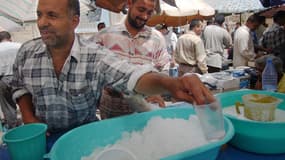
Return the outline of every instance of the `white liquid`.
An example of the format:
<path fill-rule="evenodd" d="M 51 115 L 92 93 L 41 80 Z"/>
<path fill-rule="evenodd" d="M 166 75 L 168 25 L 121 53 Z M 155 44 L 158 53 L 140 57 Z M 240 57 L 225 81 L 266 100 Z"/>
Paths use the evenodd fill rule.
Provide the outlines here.
<path fill-rule="evenodd" d="M 235 106 L 229 106 L 231 107 L 227 107 L 223 109 L 223 113 L 226 114 L 233 116 L 239 119 L 245 120 L 254 121 L 254 120 L 249 119 L 244 116 L 244 111 L 243 107 L 240 107 L 240 113 L 242 114 L 237 114 L 235 108 Z M 277 108 L 275 111 L 275 119 L 273 121 L 269 121 L 268 123 L 275 122 L 285 122 L 285 111 Z"/>

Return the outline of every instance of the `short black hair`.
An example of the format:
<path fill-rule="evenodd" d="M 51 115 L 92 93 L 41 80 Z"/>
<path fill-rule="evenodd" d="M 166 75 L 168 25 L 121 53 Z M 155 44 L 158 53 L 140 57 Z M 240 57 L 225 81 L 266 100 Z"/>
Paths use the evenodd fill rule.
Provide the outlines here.
<path fill-rule="evenodd" d="M 0 42 L 1 42 L 6 39 L 11 39 L 11 34 L 9 32 L 5 31 L 1 31 L 0 34 Z"/>
<path fill-rule="evenodd" d="M 225 19 L 224 15 L 222 14 L 216 14 L 215 17 L 214 22 L 220 25 L 222 25 L 224 23 Z"/>
<path fill-rule="evenodd" d="M 281 10 L 277 12 L 273 15 L 273 19 L 275 23 L 277 21 L 285 18 L 285 11 Z"/>
<path fill-rule="evenodd" d="M 200 25 L 200 20 L 198 19 L 194 19 L 190 22 L 189 27 L 190 28 L 188 29 L 193 30 L 193 28 Z"/>
<path fill-rule="evenodd" d="M 80 16 L 80 4 L 79 0 L 68 0 L 68 9 L 70 10 L 73 15 L 77 15 Z"/>
<path fill-rule="evenodd" d="M 262 20 L 261 16 L 260 16 L 256 14 L 252 14 L 252 15 L 248 17 L 247 22 L 257 23 L 262 24 Z"/>
<path fill-rule="evenodd" d="M 100 27 L 100 26 L 104 26 L 105 28 L 105 23 L 103 22 L 101 22 L 97 24 L 97 29 L 101 28 Z"/>

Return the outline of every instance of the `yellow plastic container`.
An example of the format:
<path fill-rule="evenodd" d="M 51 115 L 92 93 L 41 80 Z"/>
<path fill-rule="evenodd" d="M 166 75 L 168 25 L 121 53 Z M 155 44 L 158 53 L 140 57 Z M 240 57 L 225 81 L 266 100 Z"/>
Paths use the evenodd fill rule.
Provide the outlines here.
<path fill-rule="evenodd" d="M 244 118 L 242 119 L 238 117 L 229 114 L 225 114 L 231 121 L 235 129 L 235 134 L 233 138 L 229 143 L 240 149 L 251 152 L 265 154 L 276 154 L 285 153 L 285 146 L 284 148 L 285 140 L 285 122 L 281 122 L 269 121 L 266 122 L 249 120 Z M 249 94 L 263 94 L 275 97 L 284 100 L 285 98 L 285 94 L 264 91 L 244 89 L 245 90 L 240 90 L 222 93 L 217 95 L 220 98 L 222 107 L 223 109 L 234 106 L 236 102 L 242 102 L 242 96 Z M 279 109 L 285 111 L 285 102 L 283 101 L 276 107 Z"/>
<path fill-rule="evenodd" d="M 278 104 L 282 102 L 282 100 L 275 97 L 264 94 L 245 94 L 247 95 L 243 95 L 242 98 L 243 104 L 239 103 L 236 103 L 236 109 L 238 113 L 240 113 L 239 108 L 241 106 L 245 107 L 244 108 L 244 116 L 252 120 L 261 121 L 273 121 L 275 118 L 275 111 Z"/>

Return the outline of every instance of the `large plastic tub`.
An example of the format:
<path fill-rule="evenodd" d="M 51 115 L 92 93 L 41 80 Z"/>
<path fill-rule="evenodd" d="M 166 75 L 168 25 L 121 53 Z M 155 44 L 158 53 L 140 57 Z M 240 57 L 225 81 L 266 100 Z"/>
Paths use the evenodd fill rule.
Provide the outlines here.
<path fill-rule="evenodd" d="M 88 124 L 72 130 L 65 134 L 60 138 L 57 141 L 52 148 L 50 153 L 46 156 L 53 160 L 80 160 L 82 156 L 87 156 L 91 154 L 96 147 L 106 146 L 108 144 L 113 144 L 117 140 L 121 138 L 121 134 L 126 131 L 141 130 L 146 124 L 149 119 L 154 116 L 159 116 L 169 118 L 179 118 L 188 119 L 190 115 L 195 113 L 192 107 L 188 105 L 187 107 L 181 107 L 181 103 L 178 107 L 173 107 L 154 111 L 130 115 L 121 117 Z M 169 157 L 163 158 L 163 160 L 181 160 L 185 159 L 198 160 L 214 160 L 217 156 L 221 145 L 222 145 L 229 141 L 233 137 L 234 131 L 233 127 L 231 123 L 228 119 L 224 117 L 226 133 L 225 137 L 222 139 L 197 148 L 180 153 Z"/>
<path fill-rule="evenodd" d="M 243 150 L 256 153 L 267 154 L 272 154 L 285 153 L 285 122 L 270 122 L 252 121 L 238 118 L 229 114 L 225 114 L 231 121 L 235 129 L 235 134 L 233 138 L 229 143 Z M 242 96 L 246 94 L 265 94 L 276 97 L 283 100 L 283 102 L 279 104 L 277 108 L 280 109 L 285 110 L 285 94 L 279 93 L 262 91 L 254 90 L 249 90 L 241 90 L 229 92 L 222 93 L 217 95 L 221 100 L 222 107 L 224 108 L 232 106 L 237 102 L 242 102 Z"/>

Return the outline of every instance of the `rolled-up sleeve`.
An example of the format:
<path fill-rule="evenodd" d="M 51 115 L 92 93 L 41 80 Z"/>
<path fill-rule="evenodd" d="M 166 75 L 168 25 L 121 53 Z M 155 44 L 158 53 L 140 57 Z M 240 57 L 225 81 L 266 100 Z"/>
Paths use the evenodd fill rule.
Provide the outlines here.
<path fill-rule="evenodd" d="M 24 64 L 25 61 L 24 56 L 24 50 L 25 49 L 21 48 L 20 49 L 13 65 L 13 76 L 12 83 L 11 83 L 13 95 L 12 96 L 13 100 L 16 102 L 17 99 L 22 96 L 28 93 L 30 92 L 26 89 L 24 83 L 23 85 L 22 75 L 21 77 L 22 72 L 22 68 Z"/>

